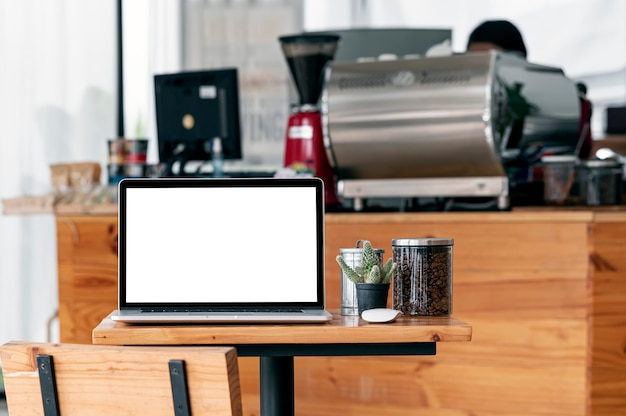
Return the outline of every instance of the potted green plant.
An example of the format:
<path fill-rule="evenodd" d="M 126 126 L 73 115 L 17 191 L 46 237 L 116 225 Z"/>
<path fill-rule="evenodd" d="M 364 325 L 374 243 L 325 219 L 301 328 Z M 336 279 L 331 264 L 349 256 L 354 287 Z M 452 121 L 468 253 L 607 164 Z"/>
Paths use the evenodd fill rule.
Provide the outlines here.
<path fill-rule="evenodd" d="M 363 240 L 363 258 L 360 265 L 353 267 L 347 264 L 340 254 L 335 259 L 345 274 L 351 281 L 355 283 L 357 296 L 359 314 L 368 309 L 386 307 L 391 276 L 396 268 L 396 264 L 390 257 L 384 265 L 375 252 L 369 240 Z"/>

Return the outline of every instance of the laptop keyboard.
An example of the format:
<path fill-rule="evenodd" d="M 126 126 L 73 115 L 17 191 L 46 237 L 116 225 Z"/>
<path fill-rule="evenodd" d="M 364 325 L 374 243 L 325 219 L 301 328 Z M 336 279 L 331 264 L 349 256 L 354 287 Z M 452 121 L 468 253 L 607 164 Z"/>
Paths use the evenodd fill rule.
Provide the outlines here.
<path fill-rule="evenodd" d="M 180 313 L 180 312 L 187 313 L 215 313 L 213 312 L 222 313 L 304 313 L 303 309 L 283 308 L 278 309 L 274 308 L 251 308 L 237 309 L 235 310 L 226 308 L 196 309 L 192 308 L 174 309 L 146 308 L 148 309 L 141 309 L 141 313 L 169 312 Z"/>

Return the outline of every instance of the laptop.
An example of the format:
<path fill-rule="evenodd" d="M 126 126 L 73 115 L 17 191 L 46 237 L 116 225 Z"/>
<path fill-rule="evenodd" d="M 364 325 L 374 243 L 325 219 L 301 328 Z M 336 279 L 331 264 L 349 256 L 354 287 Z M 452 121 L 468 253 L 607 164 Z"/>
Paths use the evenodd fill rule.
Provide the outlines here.
<path fill-rule="evenodd" d="M 128 178 L 119 182 L 118 211 L 119 296 L 118 309 L 111 316 L 111 320 L 132 323 L 226 323 L 327 322 L 333 318 L 325 309 L 324 268 L 324 215 L 323 182 L 318 178 Z"/>

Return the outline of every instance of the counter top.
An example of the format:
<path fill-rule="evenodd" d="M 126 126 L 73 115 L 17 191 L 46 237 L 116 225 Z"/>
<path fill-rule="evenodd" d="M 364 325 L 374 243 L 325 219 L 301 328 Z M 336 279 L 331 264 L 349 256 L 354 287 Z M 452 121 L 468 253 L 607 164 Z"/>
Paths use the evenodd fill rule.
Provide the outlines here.
<path fill-rule="evenodd" d="M 377 222 L 383 219 L 393 222 L 421 222 L 434 220 L 447 222 L 496 221 L 548 221 L 553 222 L 626 220 L 626 205 L 612 205 L 610 206 L 534 206 L 514 207 L 509 211 L 473 211 L 401 212 L 397 211 L 389 212 L 348 212 L 342 213 L 330 212 L 326 214 L 326 221 L 345 222 L 357 221 L 362 222 Z M 118 205 L 110 187 L 98 187 L 85 194 L 70 194 L 62 196 L 49 195 L 41 196 L 27 196 L 2 200 L 3 210 L 3 215 L 27 215 L 50 214 L 58 216 L 93 215 L 117 215 Z"/>
<path fill-rule="evenodd" d="M 381 221 L 397 223 L 423 223 L 434 221 L 450 223 L 463 222 L 467 223 L 487 221 L 494 222 L 538 222 L 550 222 L 554 223 L 575 222 L 601 222 L 626 221 L 626 206 L 611 206 L 609 207 L 532 207 L 514 208 L 510 211 L 494 212 L 403 212 L 374 213 L 364 212 L 336 213 L 327 213 L 324 220 L 328 223 L 346 223 L 357 222 L 376 223 Z M 97 206 L 58 206 L 55 210 L 50 212 L 57 216 L 78 216 L 82 215 L 91 216 L 103 215 L 108 216 L 117 216 L 117 205 L 109 204 L 104 204 Z"/>
<path fill-rule="evenodd" d="M 489 221 L 493 223 L 502 222 L 548 222 L 552 223 L 593 222 L 626 221 L 626 206 L 612 206 L 610 207 L 531 207 L 515 208 L 511 211 L 493 212 L 452 212 L 368 213 L 327 213 L 325 219 L 327 223 L 378 223 L 382 221 L 394 223 L 426 223 L 434 221 L 448 223 L 468 223 Z"/>
<path fill-rule="evenodd" d="M 52 193 L 41 196 L 23 196 L 15 198 L 2 199 L 3 215 L 39 215 L 44 214 L 65 215 L 117 215 L 117 188 L 110 186 L 102 186 L 98 185 L 85 191 L 69 191 L 65 193 L 56 194 Z"/>

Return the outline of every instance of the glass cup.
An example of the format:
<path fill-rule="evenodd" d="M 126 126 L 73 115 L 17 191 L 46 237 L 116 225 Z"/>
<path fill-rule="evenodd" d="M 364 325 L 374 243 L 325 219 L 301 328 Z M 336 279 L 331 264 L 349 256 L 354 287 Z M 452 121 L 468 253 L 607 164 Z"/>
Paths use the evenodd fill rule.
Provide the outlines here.
<path fill-rule="evenodd" d="M 575 155 L 553 155 L 542 157 L 544 185 L 544 201 L 549 205 L 562 205 L 575 202 L 574 196 L 572 193 L 573 186 L 576 179 L 579 161 Z"/>

